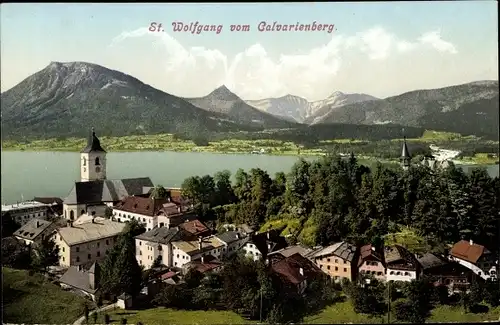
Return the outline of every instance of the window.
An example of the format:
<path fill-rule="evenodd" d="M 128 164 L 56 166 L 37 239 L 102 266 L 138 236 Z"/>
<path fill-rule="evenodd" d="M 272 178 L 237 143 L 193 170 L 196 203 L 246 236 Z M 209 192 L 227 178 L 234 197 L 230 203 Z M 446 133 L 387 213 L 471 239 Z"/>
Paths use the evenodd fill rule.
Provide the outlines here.
<path fill-rule="evenodd" d="M 139 255 L 142 255 L 142 251 L 140 249 L 139 251 Z"/>
<path fill-rule="evenodd" d="M 343 271 L 346 272 L 347 272 L 347 268 L 344 268 Z"/>
<path fill-rule="evenodd" d="M 87 161 L 85 157 L 83 157 L 83 166 L 86 166 L 86 163 Z"/>
<path fill-rule="evenodd" d="M 142 243 L 140 240 L 139 243 L 140 247 Z"/>
<path fill-rule="evenodd" d="M 397 275 L 401 275 L 401 272 L 397 271 L 396 274 Z"/>
<path fill-rule="evenodd" d="M 382 272 L 377 272 L 377 275 L 380 276 L 382 275 Z"/>
<path fill-rule="evenodd" d="M 77 253 L 78 252 L 80 251 L 78 245 L 75 249 Z"/>
<path fill-rule="evenodd" d="M 177 258 L 179 258 L 179 254 L 177 254 Z"/>
<path fill-rule="evenodd" d="M 329 266 L 328 264 L 327 269 L 330 270 L 330 265 Z"/>
<path fill-rule="evenodd" d="M 100 251 L 97 251 L 97 257 L 100 257 Z"/>
<path fill-rule="evenodd" d="M 343 263 L 346 264 L 347 264 L 347 261 L 344 260 Z"/>
<path fill-rule="evenodd" d="M 65 260 L 65 258 L 63 256 L 62 259 L 63 263 Z"/>
<path fill-rule="evenodd" d="M 80 213 L 82 216 L 85 212 L 85 210 L 82 209 Z"/>
<path fill-rule="evenodd" d="M 100 247 L 100 243 L 98 242 L 97 244 L 97 248 L 99 248 Z"/>
<path fill-rule="evenodd" d="M 390 271 L 390 275 L 394 275 L 394 271 Z"/>
<path fill-rule="evenodd" d="M 76 262 L 80 262 L 80 259 L 77 255 L 76 260 Z"/>
<path fill-rule="evenodd" d="M 338 259 L 335 259 L 335 263 L 338 263 Z"/>
<path fill-rule="evenodd" d="M 91 215 L 94 216 L 96 215 L 96 212 L 94 211 L 92 211 Z"/>
<path fill-rule="evenodd" d="M 91 258 L 91 254 L 88 254 L 88 260 L 92 259 Z"/>
<path fill-rule="evenodd" d="M 100 165 L 100 161 L 99 157 L 96 157 L 95 160 L 95 165 L 98 166 Z"/>
<path fill-rule="evenodd" d="M 335 267 L 335 271 L 338 271 L 338 267 L 336 265 Z"/>
<path fill-rule="evenodd" d="M 330 258 L 327 258 L 327 262 L 330 262 Z"/>
<path fill-rule="evenodd" d="M 107 244 L 105 245 L 109 245 L 109 240 L 106 239 L 105 243 Z"/>
<path fill-rule="evenodd" d="M 62 251 L 65 252 L 65 247 L 62 247 Z"/>
<path fill-rule="evenodd" d="M 410 275 L 409 272 L 404 272 L 404 273 L 405 276 L 409 276 Z"/>

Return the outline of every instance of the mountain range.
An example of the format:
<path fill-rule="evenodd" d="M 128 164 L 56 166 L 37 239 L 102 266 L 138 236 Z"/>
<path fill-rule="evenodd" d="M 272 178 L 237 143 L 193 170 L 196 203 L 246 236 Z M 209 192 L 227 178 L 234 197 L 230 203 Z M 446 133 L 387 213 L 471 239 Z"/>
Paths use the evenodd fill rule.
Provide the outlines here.
<path fill-rule="evenodd" d="M 382 137 L 380 126 L 390 128 L 393 135 L 395 125 L 424 129 L 442 130 L 498 138 L 499 96 L 498 81 L 483 81 L 436 89 L 414 91 L 383 99 L 364 94 L 347 94 L 337 91 L 324 100 L 312 102 L 294 95 L 258 100 L 243 100 L 223 85 L 206 96 L 197 98 L 181 98 L 152 87 L 129 75 L 94 64 L 82 62 L 51 62 L 48 66 L 1 94 L 2 120 L 2 136 L 8 139 L 66 137 L 87 135 L 89 126 L 94 126 L 101 134 L 119 136 L 133 134 L 173 133 L 192 137 L 206 134 L 245 131 L 251 132 L 273 129 L 292 129 L 303 130 L 309 126 L 325 125 L 322 132 L 336 128 L 359 130 L 359 125 L 365 125 L 364 132 L 372 125 Z"/>
<path fill-rule="evenodd" d="M 303 123 L 309 120 L 313 121 L 319 119 L 330 110 L 344 105 L 372 100 L 377 100 L 377 98 L 366 94 L 345 94 L 339 91 L 336 91 L 326 99 L 312 102 L 310 102 L 301 97 L 295 96 L 290 94 L 282 97 L 257 100 L 247 100 L 246 102 L 250 105 L 268 113 L 285 118 L 291 118 L 299 123 Z"/>

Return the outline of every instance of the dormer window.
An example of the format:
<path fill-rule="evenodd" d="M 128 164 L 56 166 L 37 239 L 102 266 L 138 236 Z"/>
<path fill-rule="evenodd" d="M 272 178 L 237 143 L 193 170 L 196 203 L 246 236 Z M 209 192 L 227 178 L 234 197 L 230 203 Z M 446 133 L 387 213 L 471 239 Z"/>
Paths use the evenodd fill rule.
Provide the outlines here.
<path fill-rule="evenodd" d="M 137 208 L 137 204 L 134 204 L 134 208 Z"/>
<path fill-rule="evenodd" d="M 95 165 L 98 166 L 100 165 L 100 161 L 99 157 L 96 157 L 95 160 Z"/>

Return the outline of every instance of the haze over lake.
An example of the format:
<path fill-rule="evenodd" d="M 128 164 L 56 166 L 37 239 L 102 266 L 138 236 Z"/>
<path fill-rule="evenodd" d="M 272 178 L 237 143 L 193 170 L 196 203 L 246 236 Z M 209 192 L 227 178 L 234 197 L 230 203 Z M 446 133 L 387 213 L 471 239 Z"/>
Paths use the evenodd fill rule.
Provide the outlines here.
<path fill-rule="evenodd" d="M 180 187 L 184 179 L 190 176 L 212 174 L 225 169 L 229 170 L 234 174 L 240 168 L 247 170 L 254 168 L 260 168 L 267 171 L 271 176 L 280 171 L 288 172 L 293 165 L 299 158 L 295 156 L 278 156 L 239 154 L 226 154 L 174 152 L 138 152 L 116 153 L 107 153 L 107 179 L 114 179 L 144 177 L 150 177 L 155 185 L 159 184 L 168 187 Z M 63 198 L 69 193 L 73 182 L 80 180 L 80 154 L 75 152 L 33 152 L 3 151 L 1 157 L 1 198 L 2 204 L 14 203 L 18 201 L 31 199 L 36 196 L 55 196 Z M 499 175 L 499 171 L 498 166 L 487 166 L 489 174 L 494 177 Z"/>

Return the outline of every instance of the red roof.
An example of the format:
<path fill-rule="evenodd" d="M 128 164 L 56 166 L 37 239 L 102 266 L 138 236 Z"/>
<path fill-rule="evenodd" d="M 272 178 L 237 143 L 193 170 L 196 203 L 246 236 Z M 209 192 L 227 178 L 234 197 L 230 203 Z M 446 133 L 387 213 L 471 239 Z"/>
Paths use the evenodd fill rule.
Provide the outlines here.
<path fill-rule="evenodd" d="M 310 277 L 314 277 L 320 274 L 322 275 L 323 273 L 315 264 L 308 259 L 304 257 L 298 253 L 296 253 L 275 263 L 271 267 L 272 271 L 278 274 L 291 283 L 297 285 L 305 280 Z M 301 272 L 301 268 L 302 270 L 302 275 Z"/>
<path fill-rule="evenodd" d="M 180 224 L 179 227 L 192 234 L 197 236 L 205 233 L 210 232 L 210 229 L 200 221 L 196 219 L 194 220 L 187 221 L 185 222 Z"/>
<path fill-rule="evenodd" d="M 136 196 L 128 196 L 118 203 L 115 207 L 116 209 L 132 213 L 135 213 L 148 216 L 152 216 L 157 215 L 160 210 L 164 204 L 168 202 L 168 199 L 161 199 L 153 200 L 152 198 L 148 198 Z"/>
<path fill-rule="evenodd" d="M 372 244 L 368 244 L 363 246 L 360 249 L 360 254 L 358 262 L 358 267 L 362 265 L 365 260 L 370 260 L 375 259 L 381 262 L 382 262 L 381 254 L 380 254 L 374 250 Z"/>
<path fill-rule="evenodd" d="M 171 278 L 176 275 L 176 273 L 172 271 L 170 271 L 166 273 L 161 275 L 161 279 L 164 280 Z"/>
<path fill-rule="evenodd" d="M 192 268 L 200 272 L 200 273 L 204 273 L 215 269 L 222 266 L 222 263 L 213 256 L 211 255 L 206 255 L 208 256 L 204 256 L 204 258 L 203 262 L 199 259 L 190 262 L 189 264 L 189 268 Z"/>
<path fill-rule="evenodd" d="M 450 252 L 450 255 L 472 263 L 474 264 L 481 258 L 483 254 L 487 254 L 490 253 L 484 246 L 469 242 L 465 240 L 461 240 L 453 246 Z"/>

